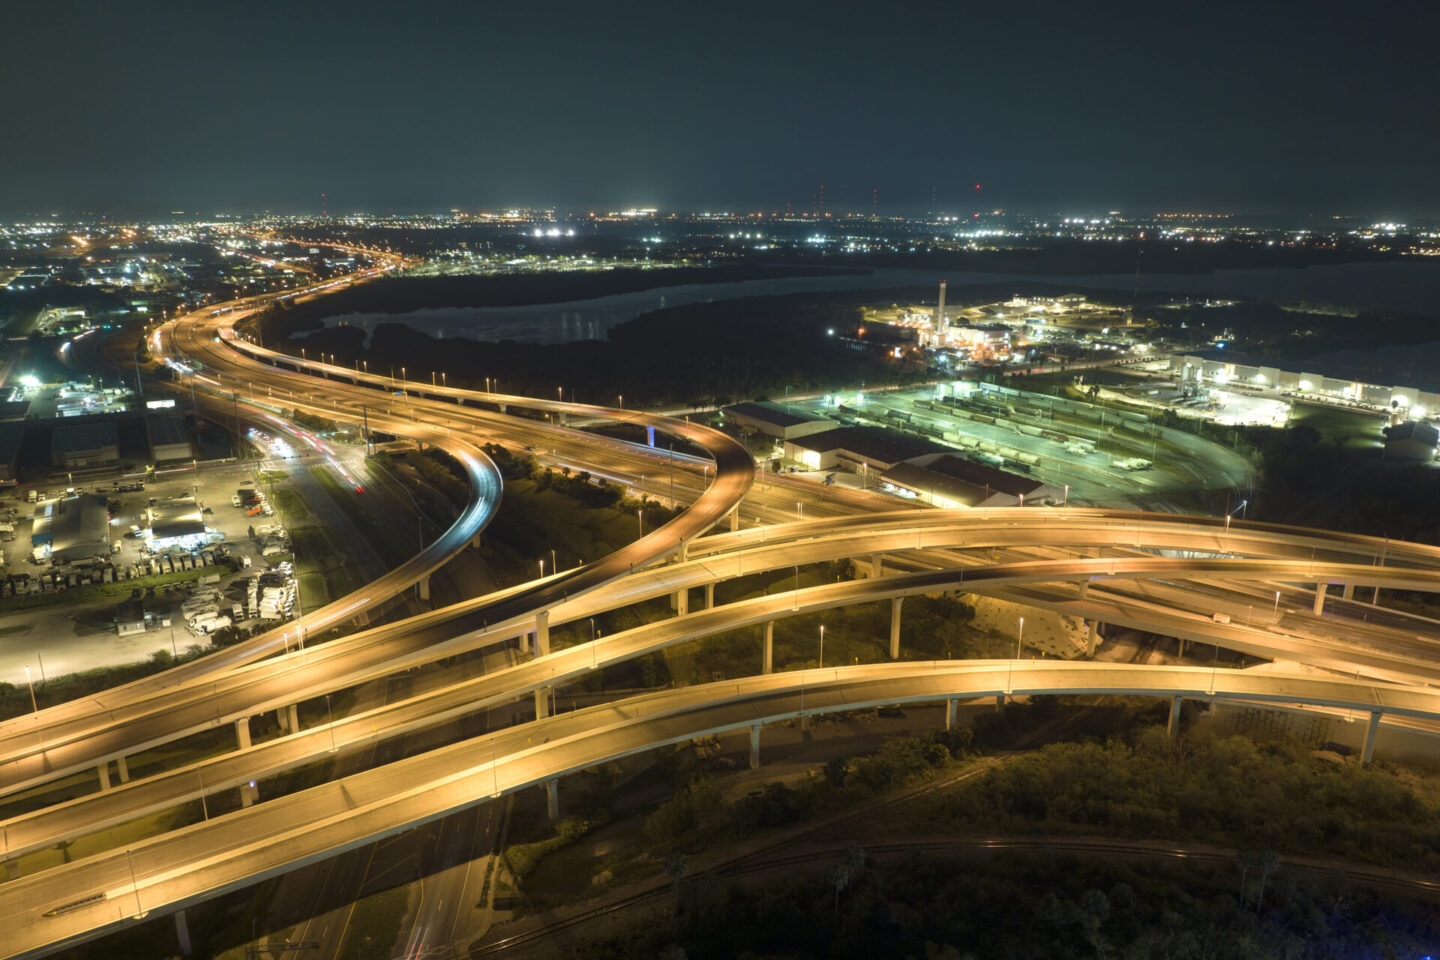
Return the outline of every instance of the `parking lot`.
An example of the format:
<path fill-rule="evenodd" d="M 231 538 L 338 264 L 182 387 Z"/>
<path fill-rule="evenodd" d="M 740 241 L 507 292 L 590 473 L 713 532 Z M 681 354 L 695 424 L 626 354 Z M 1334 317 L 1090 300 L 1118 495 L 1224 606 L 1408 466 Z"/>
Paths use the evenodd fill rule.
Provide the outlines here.
<path fill-rule="evenodd" d="M 285 459 L 263 461 L 161 471 L 149 480 L 130 478 L 85 486 L 67 489 L 63 484 L 39 488 L 42 493 L 60 497 L 70 491 L 104 495 L 110 507 L 110 553 L 97 550 L 100 562 L 71 559 L 68 563 L 36 562 L 31 553 L 32 518 L 38 503 L 28 503 L 18 490 L 0 499 L 0 538 L 14 538 L 3 542 L 3 568 L 10 596 L 0 596 L 0 681 L 25 682 L 28 664 L 35 678 L 142 660 L 161 649 L 176 655 L 192 644 L 209 644 L 206 630 L 233 625 L 257 626 L 264 589 L 249 590 L 272 561 L 288 561 L 288 541 L 278 535 L 279 517 L 233 505 L 237 490 L 248 487 L 262 493 L 284 478 Z M 151 504 L 193 495 L 207 531 L 202 543 L 153 550 L 145 536 Z M 271 599 L 265 613 L 294 613 L 274 592 L 280 583 L 292 580 L 288 562 L 270 577 Z"/>

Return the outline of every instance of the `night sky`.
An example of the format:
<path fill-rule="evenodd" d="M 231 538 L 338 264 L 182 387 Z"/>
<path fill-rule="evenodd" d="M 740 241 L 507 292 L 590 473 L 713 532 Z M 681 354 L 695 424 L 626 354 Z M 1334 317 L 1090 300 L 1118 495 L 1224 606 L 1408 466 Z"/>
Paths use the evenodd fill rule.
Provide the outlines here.
<path fill-rule="evenodd" d="M 1144 3 L 738 2 L 584 3 L 264 2 L 47 2 L 7 4 L 0 27 L 0 89 L 5 92 L 0 157 L 0 213 L 318 210 L 322 190 L 332 213 L 553 205 L 565 210 L 636 205 L 686 209 L 806 210 L 822 182 L 829 212 L 868 211 L 876 187 L 882 213 L 907 213 L 939 210 L 1007 209 L 1052 212 L 1203 210 L 1414 218 L 1440 215 L 1440 71 L 1435 54 L 1440 4 L 1433 2 Z"/>

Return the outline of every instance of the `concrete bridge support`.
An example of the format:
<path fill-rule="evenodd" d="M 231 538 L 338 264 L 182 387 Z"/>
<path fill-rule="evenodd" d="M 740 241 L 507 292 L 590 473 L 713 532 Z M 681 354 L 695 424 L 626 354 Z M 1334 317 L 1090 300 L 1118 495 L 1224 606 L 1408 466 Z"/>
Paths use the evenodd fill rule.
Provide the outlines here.
<path fill-rule="evenodd" d="M 1373 710 L 1368 724 L 1362 749 L 1361 762 L 1362 768 L 1368 768 L 1372 760 L 1382 712 Z"/>
<path fill-rule="evenodd" d="M 749 765 L 751 769 L 759 769 L 761 764 L 760 757 L 760 742 L 762 725 L 755 724 L 750 727 L 750 752 Z"/>
<path fill-rule="evenodd" d="M 1079 597 L 1084 600 L 1088 595 L 1088 589 L 1090 584 L 1090 580 L 1083 580 L 1079 582 Z"/>
<path fill-rule="evenodd" d="M 545 782 L 545 788 L 547 800 L 547 813 L 550 820 L 559 820 L 558 779 L 550 779 Z"/>
<path fill-rule="evenodd" d="M 996 713 L 1003 713 L 1006 702 L 1006 695 L 1002 693 L 996 695 Z"/>
<path fill-rule="evenodd" d="M 1343 585 L 1342 595 L 1342 599 L 1347 600 L 1352 600 L 1354 595 L 1355 583 L 1347 583 Z"/>
<path fill-rule="evenodd" d="M 714 598 L 715 588 L 715 583 L 706 583 L 704 589 L 704 609 L 709 610 L 714 608 L 715 604 Z"/>
<path fill-rule="evenodd" d="M 1085 651 L 1087 656 L 1093 656 L 1099 637 L 1098 629 L 1099 627 L 1099 620 L 1089 621 L 1089 627 Z"/>
<path fill-rule="evenodd" d="M 535 719 L 538 720 L 544 719 L 550 715 L 549 707 L 552 688 L 548 686 L 534 690 Z"/>
<path fill-rule="evenodd" d="M 174 921 L 180 953 L 184 956 L 190 956 L 192 952 L 192 946 L 185 909 L 181 908 L 174 915 Z"/>
<path fill-rule="evenodd" d="M 127 783 L 130 779 L 126 757 L 122 756 L 116 760 L 119 779 L 121 783 Z"/>
<path fill-rule="evenodd" d="M 945 715 L 945 729 L 948 731 L 956 728 L 958 720 L 958 699 L 952 698 L 946 700 Z"/>
<path fill-rule="evenodd" d="M 536 614 L 535 647 L 537 657 L 548 655 L 551 651 L 549 626 L 548 621 L 548 611 L 541 611 Z"/>
<path fill-rule="evenodd" d="M 430 576 L 427 574 L 417 582 L 418 594 L 420 600 L 430 600 Z"/>
<path fill-rule="evenodd" d="M 96 766 L 99 784 L 101 792 L 108 792 L 111 788 L 111 783 L 109 775 L 109 762 L 105 761 Z"/>
<path fill-rule="evenodd" d="M 294 704 L 277 709 L 277 717 L 281 731 L 285 733 L 299 733 L 298 707 Z"/>
<path fill-rule="evenodd" d="M 1183 701 L 1183 697 L 1175 695 L 1172 699 L 1167 726 L 1167 734 L 1173 738 L 1178 734 L 1180 725 L 1181 713 Z"/>
<path fill-rule="evenodd" d="M 1313 607 L 1313 613 L 1316 617 L 1322 615 L 1327 592 L 1328 584 L 1324 582 L 1321 582 L 1316 585 L 1315 597 Z"/>
<path fill-rule="evenodd" d="M 892 601 L 890 632 L 890 646 L 889 655 L 892 660 L 900 658 L 900 642 L 901 612 L 903 597 L 894 597 Z"/>
<path fill-rule="evenodd" d="M 480 532 L 476 532 L 471 539 L 470 544 L 471 548 L 477 551 L 482 550 L 482 536 Z"/>
<path fill-rule="evenodd" d="M 251 732 L 248 717 L 243 717 L 235 721 L 235 725 L 237 738 L 237 750 L 242 751 L 249 750 L 252 745 Z"/>
<path fill-rule="evenodd" d="M 740 528 L 741 520 L 739 511 L 738 508 L 730 513 L 729 520 L 729 526 L 730 532 L 738 532 Z"/>
<path fill-rule="evenodd" d="M 677 616 L 684 616 L 688 615 L 688 605 L 689 593 L 688 588 L 681 588 L 673 593 L 671 597 L 671 603 L 672 609 L 676 611 Z"/>
<path fill-rule="evenodd" d="M 878 578 L 883 576 L 883 555 L 875 554 L 870 558 L 870 578 Z"/>
<path fill-rule="evenodd" d="M 763 634 L 762 674 L 768 674 L 773 671 L 773 651 L 774 621 L 767 621 L 764 625 Z"/>

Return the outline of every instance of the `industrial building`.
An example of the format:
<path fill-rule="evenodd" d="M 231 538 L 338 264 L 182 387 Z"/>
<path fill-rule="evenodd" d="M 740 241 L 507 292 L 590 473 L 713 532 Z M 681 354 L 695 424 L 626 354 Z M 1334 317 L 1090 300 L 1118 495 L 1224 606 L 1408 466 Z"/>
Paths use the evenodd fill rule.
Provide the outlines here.
<path fill-rule="evenodd" d="M 1437 445 L 1440 445 L 1440 430 L 1425 421 L 1407 420 L 1387 429 L 1384 447 L 1384 455 L 1387 460 L 1429 461 L 1435 458 Z"/>
<path fill-rule="evenodd" d="M 809 435 L 833 428 L 838 424 L 831 419 L 794 413 L 776 404 L 755 402 L 742 402 L 725 407 L 722 412 L 725 418 L 761 434 L 783 440 Z"/>
<path fill-rule="evenodd" d="M 844 427 L 786 440 L 785 456 L 802 464 L 810 470 L 841 468 L 864 474 L 873 471 L 885 471 L 906 460 L 927 455 L 950 452 L 950 448 L 919 438 L 899 435 L 873 427 Z"/>
<path fill-rule="evenodd" d="M 78 470 L 117 465 L 119 460 L 118 428 L 113 419 L 57 426 L 54 431 L 51 446 L 51 460 L 54 467 L 64 470 Z"/>
<path fill-rule="evenodd" d="M 23 426 L 17 423 L 0 423 L 0 482 L 10 482 L 17 479 L 17 469 L 20 446 L 23 434 Z"/>
<path fill-rule="evenodd" d="M 1204 353 L 1171 357 L 1171 372 L 1183 383 L 1212 384 L 1219 387 L 1231 384 L 1301 396 L 1309 394 L 1380 408 L 1398 409 L 1414 417 L 1423 416 L 1427 410 L 1440 412 L 1440 394 L 1423 391 L 1415 387 L 1372 384 L 1327 376 L 1321 373 L 1286 371 L 1222 349 Z"/>
<path fill-rule="evenodd" d="M 189 550 L 200 546 L 207 540 L 208 534 L 204 521 L 203 511 L 193 496 L 183 496 L 157 501 L 147 512 L 149 525 L 148 538 L 151 547 L 157 550 L 173 547 L 179 547 Z"/>
<path fill-rule="evenodd" d="M 881 483 L 895 491 L 940 508 L 996 506 L 1037 505 L 1061 502 L 1065 496 L 1065 489 L 1052 487 L 1037 480 L 948 453 L 921 456 L 898 464 L 881 473 Z"/>
<path fill-rule="evenodd" d="M 193 459 L 194 454 L 183 418 L 170 416 L 146 416 L 145 421 L 151 456 L 156 464 Z"/>
<path fill-rule="evenodd" d="M 33 518 L 31 543 L 36 559 L 73 561 L 110 553 L 109 520 L 106 497 L 94 494 L 81 494 L 57 500 L 47 501 L 37 506 Z"/>

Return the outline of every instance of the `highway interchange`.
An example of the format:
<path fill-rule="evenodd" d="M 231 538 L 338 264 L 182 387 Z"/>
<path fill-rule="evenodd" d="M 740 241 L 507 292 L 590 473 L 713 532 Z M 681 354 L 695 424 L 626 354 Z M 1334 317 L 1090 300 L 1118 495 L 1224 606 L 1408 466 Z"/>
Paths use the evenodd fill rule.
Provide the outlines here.
<path fill-rule="evenodd" d="M 755 477 L 753 459 L 738 443 L 710 428 L 655 414 L 417 384 L 276 354 L 243 340 L 233 326 L 272 295 L 183 317 L 156 331 L 151 350 L 188 366 L 203 385 L 260 413 L 298 410 L 435 445 L 464 464 L 472 499 L 455 523 L 417 556 L 360 590 L 277 630 L 144 681 L 0 723 L 0 793 L 6 795 L 96 767 L 102 789 L 3 822 L 3 855 L 20 873 L 0 887 L 5 956 L 36 956 L 338 854 L 525 787 L 542 784 L 606 760 L 721 731 L 761 727 L 784 719 L 869 705 L 1067 692 L 1126 693 L 1308 705 L 1368 718 L 1420 725 L 1440 721 L 1434 641 L 1411 620 L 1355 601 L 1355 587 L 1440 591 L 1440 548 L 1239 521 L 1083 508 L 943 511 L 907 507 L 882 496 Z M 752 677 L 651 693 L 550 717 L 547 691 L 603 666 L 728 630 L 755 626 L 757 642 L 779 618 L 883 599 L 892 602 L 892 657 L 903 643 L 903 597 L 948 591 L 988 595 L 1232 649 L 1281 663 L 1266 672 L 1048 661 L 898 662 L 780 672 L 758 657 Z M 675 519 L 606 557 L 501 591 L 299 650 L 298 632 L 313 636 L 380 608 L 476 541 L 500 504 L 500 475 L 482 449 L 488 443 L 529 450 L 663 497 L 673 469 L 675 500 L 689 504 Z M 515 663 L 251 746 L 249 719 L 361 683 L 518 639 L 526 653 Z M 345 754 L 532 695 L 535 721 L 352 772 L 286 797 L 256 797 L 250 784 L 334 753 Z M 246 790 L 245 808 L 114 850 L 34 873 L 24 870 L 25 855 L 216 791 Z M 155 745 L 228 725 L 235 728 L 237 750 L 152 776 L 110 785 L 111 762 Z M 713 606 L 713 585 L 758 573 L 848 558 L 870 576 Z M 670 595 L 677 616 L 575 646 L 551 649 L 549 629 L 637 602 Z M 679 458 L 563 425 L 571 420 L 630 422 L 685 441 L 710 459 Z M 385 257 L 380 268 L 323 287 L 358 282 L 399 262 Z"/>

